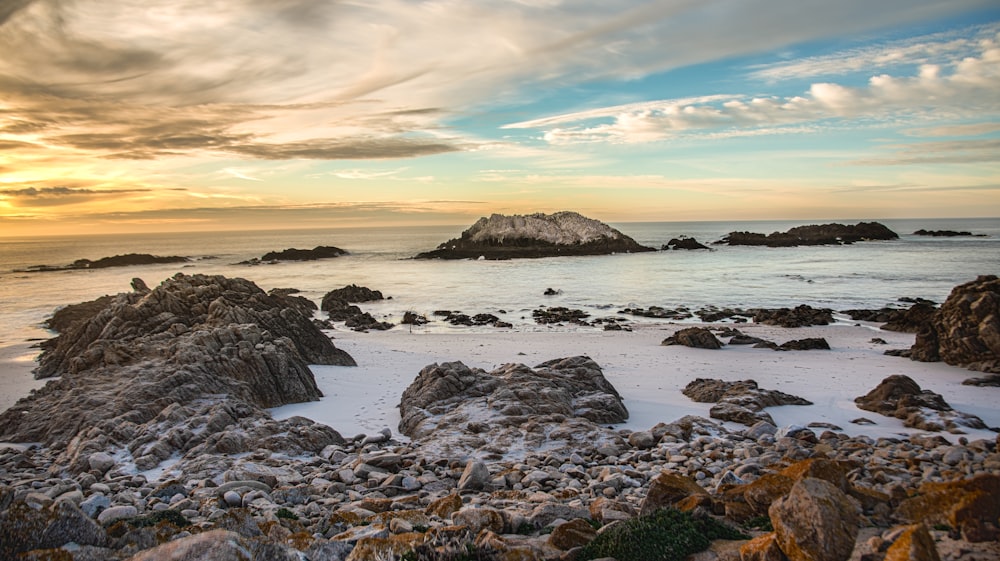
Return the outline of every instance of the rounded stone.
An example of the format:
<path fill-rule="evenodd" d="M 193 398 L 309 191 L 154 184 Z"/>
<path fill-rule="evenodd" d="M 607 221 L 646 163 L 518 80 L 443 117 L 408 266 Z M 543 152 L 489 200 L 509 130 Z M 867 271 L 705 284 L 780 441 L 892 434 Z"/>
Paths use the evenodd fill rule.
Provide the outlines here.
<path fill-rule="evenodd" d="M 136 507 L 131 505 L 120 505 L 110 507 L 102 511 L 98 516 L 98 522 L 103 525 L 107 525 L 119 520 L 136 517 L 138 515 L 138 511 Z"/>
<path fill-rule="evenodd" d="M 243 500 L 241 496 L 238 492 L 234 491 L 228 491 L 223 494 L 223 499 L 226 504 L 231 507 L 237 507 L 241 506 Z"/>

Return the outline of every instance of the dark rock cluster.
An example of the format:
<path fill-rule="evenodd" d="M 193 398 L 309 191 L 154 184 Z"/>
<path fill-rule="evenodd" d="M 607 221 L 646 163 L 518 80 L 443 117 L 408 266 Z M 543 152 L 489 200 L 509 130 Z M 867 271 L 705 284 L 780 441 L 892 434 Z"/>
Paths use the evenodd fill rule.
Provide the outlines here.
<path fill-rule="evenodd" d="M 898 235 L 881 223 L 875 222 L 862 222 L 855 225 L 846 225 L 834 223 L 821 225 L 810 225 L 791 228 L 786 232 L 775 232 L 767 235 L 758 233 L 744 232 L 731 232 L 716 244 L 778 247 L 790 247 L 806 245 L 830 245 L 849 244 L 860 241 L 887 240 L 893 240 L 898 239 Z"/>
<path fill-rule="evenodd" d="M 332 290 L 322 297 L 320 309 L 328 313 L 329 322 L 345 322 L 345 326 L 356 331 L 387 330 L 392 328 L 393 324 L 378 320 L 368 312 L 363 311 L 353 303 L 379 301 L 385 299 L 380 291 L 352 284 L 339 289 Z"/>
<path fill-rule="evenodd" d="M 88 269 L 100 269 L 118 267 L 157 264 L 186 263 L 190 261 L 187 257 L 177 256 L 157 256 L 149 254 L 138 254 L 132 253 L 101 258 L 97 260 L 79 259 L 67 266 L 55 266 L 43 265 L 31 266 L 27 270 L 18 272 L 43 272 Z"/>
<path fill-rule="evenodd" d="M 762 421 L 775 425 L 774 420 L 763 410 L 767 407 L 786 405 L 813 405 L 810 401 L 775 390 L 762 390 L 754 380 L 728 382 L 721 380 L 699 378 L 689 383 L 682 392 L 696 402 L 715 403 L 710 410 L 710 417 L 726 421 L 731 421 L 750 426 Z"/>
<path fill-rule="evenodd" d="M 909 354 L 912 359 L 926 362 L 939 361 L 984 372 L 1000 373 L 1000 279 L 995 275 L 983 275 L 975 280 L 955 287 L 946 300 L 917 333 L 916 341 Z"/>
<path fill-rule="evenodd" d="M 280 251 L 269 252 L 260 257 L 261 261 L 308 261 L 322 259 L 336 258 L 348 254 L 345 250 L 332 246 L 318 246 L 312 249 L 303 249 L 291 248 Z"/>
<path fill-rule="evenodd" d="M 905 426 L 933 432 L 944 431 L 962 433 L 962 427 L 980 429 L 987 428 L 983 421 L 974 415 L 955 411 L 940 395 L 929 390 L 922 390 L 914 380 L 904 375 L 893 375 L 886 378 L 875 388 L 867 394 L 855 399 L 857 406 L 862 409 L 901 419 Z"/>

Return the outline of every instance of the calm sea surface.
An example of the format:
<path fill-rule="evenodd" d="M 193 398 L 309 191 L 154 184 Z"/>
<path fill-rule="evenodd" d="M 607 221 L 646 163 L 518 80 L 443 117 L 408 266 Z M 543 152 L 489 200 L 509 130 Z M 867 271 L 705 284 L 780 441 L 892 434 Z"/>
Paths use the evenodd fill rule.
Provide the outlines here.
<path fill-rule="evenodd" d="M 595 316 L 613 315 L 623 307 L 688 306 L 778 307 L 805 304 L 839 309 L 883 307 L 907 296 L 943 301 L 952 287 L 983 274 L 1000 274 L 1000 219 L 940 219 L 936 220 L 879 220 L 901 235 L 899 240 L 839 246 L 780 248 L 715 246 L 715 251 L 667 251 L 643 254 L 502 261 L 417 261 L 409 258 L 460 234 L 465 226 L 310 230 L 60 237 L 24 239 L 0 238 L 0 348 L 52 335 L 39 326 L 57 307 L 127 290 L 132 277 L 141 277 L 151 287 L 178 272 L 241 276 L 254 281 L 265 290 L 278 287 L 296 288 L 318 302 L 328 290 L 355 283 L 379 290 L 393 299 L 360 307 L 397 324 L 406 310 L 429 316 L 438 309 L 494 313 L 520 330 L 551 329 L 532 324 L 530 311 L 541 306 L 565 306 L 584 309 Z M 809 222 L 695 222 L 621 223 L 612 225 L 645 245 L 659 247 L 673 237 L 688 235 L 706 243 L 738 230 L 771 233 Z M 12 271 L 35 265 L 66 265 L 80 258 L 96 259 L 126 253 L 188 256 L 191 263 L 61 272 L 17 273 Z M 285 247 L 309 248 L 330 244 L 350 251 L 350 256 L 320 261 L 252 266 L 234 264 Z M 933 238 L 911 235 L 919 228 L 967 230 L 986 237 Z M 420 329 L 433 330 L 457 329 L 439 321 Z M 556 297 L 542 296 L 547 286 L 563 291 Z"/>

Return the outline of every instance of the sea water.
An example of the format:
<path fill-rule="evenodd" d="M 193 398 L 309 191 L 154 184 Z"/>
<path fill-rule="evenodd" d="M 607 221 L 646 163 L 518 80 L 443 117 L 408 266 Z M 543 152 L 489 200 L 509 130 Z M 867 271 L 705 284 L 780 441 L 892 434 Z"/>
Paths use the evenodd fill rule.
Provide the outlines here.
<path fill-rule="evenodd" d="M 327 291 L 353 283 L 379 290 L 392 299 L 360 306 L 380 319 L 398 324 L 406 310 L 433 318 L 436 310 L 494 314 L 521 330 L 553 329 L 534 324 L 530 311 L 541 307 L 560 306 L 583 309 L 594 317 L 614 316 L 625 307 L 783 307 L 803 304 L 840 310 L 898 305 L 900 297 L 921 298 L 942 302 L 954 286 L 985 274 L 1000 274 L 1000 219 L 937 219 L 933 220 L 879 220 L 901 235 L 899 240 L 855 243 L 851 245 L 778 248 L 713 245 L 711 251 L 664 251 L 634 254 L 497 261 L 475 260 L 415 260 L 411 257 L 459 235 L 465 226 L 371 228 L 20 238 L 0 238 L 0 349 L 53 335 L 42 327 L 44 319 L 61 306 L 129 290 L 132 277 L 140 277 L 151 287 L 176 273 L 225 275 L 250 279 L 264 289 L 295 288 L 318 303 Z M 658 248 L 674 237 L 689 236 L 709 245 L 731 231 L 774 232 L 809 223 L 801 221 L 765 222 L 672 222 L 611 224 L 641 244 Z M 48 272 L 15 272 L 39 265 L 64 266 L 80 258 L 95 259 L 126 253 L 186 256 L 189 263 Z M 237 264 L 268 252 L 290 248 L 310 248 L 332 244 L 350 253 L 335 259 L 250 266 Z M 972 231 L 977 237 L 928 237 L 911 235 L 918 229 Z M 459 330 L 438 319 L 422 330 Z M 555 296 L 542 295 L 548 287 L 560 292 Z M 555 329 L 581 329 L 572 325 Z"/>

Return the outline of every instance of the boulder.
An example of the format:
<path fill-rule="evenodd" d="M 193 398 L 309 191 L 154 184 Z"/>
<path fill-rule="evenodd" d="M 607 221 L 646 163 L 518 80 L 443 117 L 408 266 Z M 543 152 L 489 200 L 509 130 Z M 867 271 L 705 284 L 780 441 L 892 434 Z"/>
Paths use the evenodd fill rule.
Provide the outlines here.
<path fill-rule="evenodd" d="M 488 259 L 533 258 L 557 256 L 600 255 L 608 254 L 655 251 L 655 249 L 641 245 L 619 231 L 599 221 L 587 218 L 577 213 L 564 211 L 549 215 L 541 213 L 509 216 L 494 214 L 488 218 L 484 217 L 462 233 L 461 237 L 444 242 L 435 250 L 418 254 L 416 259 Z"/>
<path fill-rule="evenodd" d="M 949 364 L 985 372 L 1000 373 L 1000 279 L 995 275 L 986 275 L 954 288 L 947 299 L 918 333 L 910 354 L 910 359 L 928 362 L 941 360 Z"/>
<path fill-rule="evenodd" d="M 698 378 L 687 384 L 683 391 L 684 395 L 697 402 L 718 404 L 711 408 L 710 417 L 752 426 L 761 421 L 774 425 L 774 420 L 763 410 L 767 407 L 783 405 L 813 405 L 810 401 L 775 390 L 761 390 L 754 380 L 731 382 L 715 379 L 704 379 Z"/>
<path fill-rule="evenodd" d="M 249 545 L 239 534 L 229 531 L 217 529 L 175 540 L 141 552 L 128 559 L 128 561 L 250 561 L 251 557 Z"/>
<path fill-rule="evenodd" d="M 856 505 L 837 486 L 818 478 L 804 478 L 794 485 L 787 496 L 774 502 L 769 509 L 769 515 L 773 524 L 778 545 L 791 561 L 846 561 L 853 551 L 858 533 L 859 518 Z"/>
<path fill-rule="evenodd" d="M 360 303 L 383 300 L 384 297 L 381 291 L 376 290 L 352 284 L 339 289 L 332 290 L 326 294 L 323 298 L 324 303 L 328 300 L 338 300 L 350 303 Z M 326 305 L 321 303 L 321 309 L 327 310 Z"/>
<path fill-rule="evenodd" d="M 666 339 L 660 344 L 665 346 L 674 345 L 682 345 L 695 348 L 714 349 L 720 349 L 723 345 L 716 336 L 709 330 L 701 327 L 690 327 L 678 331 Z"/>
<path fill-rule="evenodd" d="M 915 495 L 901 502 L 896 513 L 902 520 L 930 525 L 947 524 L 969 541 L 990 541 L 997 538 L 997 527 L 1000 517 L 1000 476 L 993 474 L 980 474 L 971 478 L 944 482 L 929 482 L 922 484 Z M 992 526 L 992 532 L 984 530 L 983 525 Z"/>
<path fill-rule="evenodd" d="M 661 508 L 672 507 L 682 500 L 692 496 L 701 496 L 708 497 L 708 492 L 703 488 L 692 478 L 672 472 L 663 471 L 651 481 L 647 495 L 643 500 L 640 509 L 640 514 L 647 515 Z"/>
<path fill-rule="evenodd" d="M 934 539 L 924 524 L 916 524 L 905 528 L 886 551 L 884 561 L 941 561 Z"/>
<path fill-rule="evenodd" d="M 403 393 L 400 404 L 400 431 L 424 448 L 439 447 L 442 452 L 461 455 L 487 456 L 522 455 L 528 450 L 541 448 L 566 454 L 583 449 L 596 449 L 608 442 L 620 447 L 625 443 L 620 435 L 598 425 L 625 421 L 628 413 L 619 395 L 593 360 L 583 356 L 546 361 L 533 369 L 521 364 L 506 364 L 489 373 L 457 362 L 427 365 Z"/>
<path fill-rule="evenodd" d="M 904 426 L 935 432 L 940 431 L 960 432 L 962 427 L 981 429 L 987 428 L 984 422 L 975 415 L 954 411 L 941 395 L 928 390 L 922 390 L 914 380 L 904 375 L 893 375 L 884 379 L 879 385 L 864 396 L 856 397 L 855 402 L 859 408 L 904 420 Z"/>
<path fill-rule="evenodd" d="M 806 339 L 792 340 L 778 346 L 775 350 L 784 351 L 788 351 L 793 350 L 797 351 L 812 350 L 830 350 L 830 347 L 827 341 L 823 338 L 804 338 Z"/>

